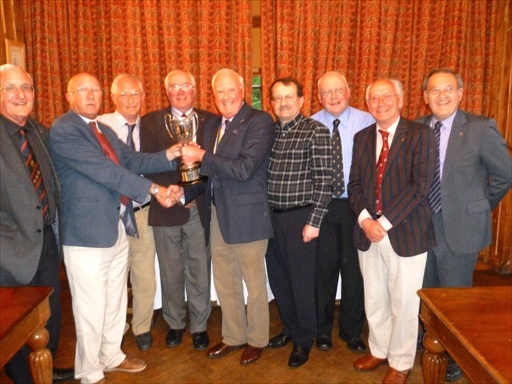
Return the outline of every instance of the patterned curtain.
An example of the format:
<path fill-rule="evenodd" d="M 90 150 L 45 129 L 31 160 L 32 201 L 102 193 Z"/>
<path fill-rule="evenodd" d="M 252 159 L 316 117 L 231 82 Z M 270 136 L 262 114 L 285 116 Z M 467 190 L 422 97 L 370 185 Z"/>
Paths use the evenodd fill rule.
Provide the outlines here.
<path fill-rule="evenodd" d="M 458 71 L 465 81 L 465 92 L 461 107 L 476 114 L 489 113 L 493 64 L 496 39 L 498 0 L 339 0 L 262 0 L 261 19 L 263 55 L 262 66 L 262 79 L 264 90 L 278 77 L 289 75 L 299 78 L 305 89 L 305 101 L 303 111 L 308 116 L 321 108 L 316 95 L 316 81 L 325 70 L 337 70 L 345 73 L 351 87 L 351 105 L 365 110 L 364 90 L 367 85 L 379 77 L 392 76 L 402 81 L 405 88 L 405 104 L 402 114 L 410 118 L 415 118 L 428 112 L 422 97 L 421 84 L 424 75 L 431 69 L 439 66 L 450 67 Z M 271 110 L 268 92 L 264 93 L 264 109 Z"/>
<path fill-rule="evenodd" d="M 47 126 L 68 109 L 65 97 L 67 81 L 76 73 L 87 72 L 96 75 L 106 92 L 116 74 L 127 72 L 137 75 L 141 80 L 146 91 L 146 98 L 143 113 L 168 106 L 163 83 L 168 72 L 174 69 L 181 68 L 191 71 L 196 79 L 198 90 L 196 106 L 213 111 L 215 107 L 210 82 L 212 75 L 221 67 L 230 67 L 243 76 L 247 83 L 246 94 L 250 96 L 252 58 L 251 34 L 252 22 L 250 0 L 73 0 L 23 0 L 23 5 L 28 71 L 33 75 L 36 87 L 36 117 Z M 109 94 L 104 92 L 104 111 L 110 112 L 113 106 Z"/>

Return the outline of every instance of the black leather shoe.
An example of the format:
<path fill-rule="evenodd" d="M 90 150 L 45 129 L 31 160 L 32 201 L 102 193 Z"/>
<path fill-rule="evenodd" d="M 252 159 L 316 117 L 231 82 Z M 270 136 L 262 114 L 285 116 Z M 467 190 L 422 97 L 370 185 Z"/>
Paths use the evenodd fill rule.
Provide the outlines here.
<path fill-rule="evenodd" d="M 57 368 L 53 367 L 53 372 L 52 381 L 55 382 L 65 382 L 74 380 L 74 368 Z"/>
<path fill-rule="evenodd" d="M 206 330 L 202 332 L 192 333 L 193 346 L 195 350 L 202 350 L 206 349 L 209 343 L 209 338 Z"/>
<path fill-rule="evenodd" d="M 302 347 L 303 346 L 294 345 L 293 351 L 292 352 L 289 358 L 288 365 L 288 366 L 293 367 L 299 367 L 306 363 L 308 361 L 309 357 L 310 348 Z"/>
<path fill-rule="evenodd" d="M 316 344 L 317 348 L 322 351 L 327 351 L 331 349 L 332 348 L 332 344 L 331 337 L 328 335 L 319 335 L 318 337 L 317 335 Z"/>
<path fill-rule="evenodd" d="M 147 350 L 152 346 L 153 340 L 150 332 L 146 332 L 135 336 L 136 338 L 138 348 L 142 351 Z"/>
<path fill-rule="evenodd" d="M 288 344 L 292 339 L 291 337 L 286 335 L 282 333 L 280 333 L 280 334 L 270 339 L 268 345 L 269 348 L 280 348 Z"/>
<path fill-rule="evenodd" d="M 450 357 L 448 357 L 448 361 L 447 366 L 445 377 L 445 381 L 451 382 L 456 381 L 462 376 L 462 372 L 460 368 L 456 362 Z"/>
<path fill-rule="evenodd" d="M 166 345 L 169 347 L 175 347 L 181 344 L 183 336 L 185 329 L 178 330 L 172 329 L 170 329 L 166 337 Z"/>
<path fill-rule="evenodd" d="M 354 337 L 347 340 L 347 346 L 350 350 L 362 353 L 366 351 L 366 346 L 360 337 Z"/>

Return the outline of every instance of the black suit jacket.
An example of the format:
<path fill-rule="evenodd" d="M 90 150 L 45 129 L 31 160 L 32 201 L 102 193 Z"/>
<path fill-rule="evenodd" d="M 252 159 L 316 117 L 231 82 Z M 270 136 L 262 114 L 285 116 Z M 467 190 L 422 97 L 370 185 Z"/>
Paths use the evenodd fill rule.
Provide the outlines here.
<path fill-rule="evenodd" d="M 140 123 L 140 139 L 141 151 L 151 153 L 158 152 L 176 143 L 170 137 L 165 126 L 164 116 L 167 114 L 172 114 L 171 105 L 169 107 L 149 113 L 142 117 Z M 152 226 L 177 226 L 186 224 L 190 216 L 190 210 L 177 204 L 169 208 L 164 207 L 153 197 L 150 204 L 148 222 Z M 149 178 L 156 183 L 165 186 L 172 184 L 176 184 L 179 180 L 179 173 L 177 170 L 168 172 L 146 175 Z M 194 109 L 198 117 L 198 129 L 196 141 L 199 145 L 203 141 L 204 129 L 205 123 L 217 115 L 201 109 Z M 204 196 L 200 196 L 197 200 L 198 209 L 203 227 L 205 222 L 204 200 Z M 179 157 L 177 160 L 178 167 L 181 165 Z"/>
<path fill-rule="evenodd" d="M 436 245 L 429 203 L 427 196 L 433 180 L 436 154 L 435 136 L 432 130 L 427 126 L 400 118 L 390 149 L 381 186 L 382 196 L 383 214 L 394 227 L 387 232 L 394 250 L 399 256 L 412 256 L 427 251 Z M 348 192 L 352 207 L 357 217 L 365 208 L 371 213 L 376 211 L 376 123 L 357 133 L 354 137 L 353 155 Z M 360 226 L 356 225 L 354 229 L 354 242 L 358 250 L 367 251 L 371 244 Z"/>

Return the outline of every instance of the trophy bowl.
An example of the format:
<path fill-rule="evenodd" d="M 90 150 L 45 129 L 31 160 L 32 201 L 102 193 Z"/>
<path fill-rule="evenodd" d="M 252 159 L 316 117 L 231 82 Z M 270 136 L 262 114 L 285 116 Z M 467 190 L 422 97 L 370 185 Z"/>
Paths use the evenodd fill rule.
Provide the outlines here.
<path fill-rule="evenodd" d="M 166 129 L 172 140 L 183 145 L 186 145 L 193 141 L 197 133 L 197 116 L 194 111 L 193 113 L 186 117 L 174 118 L 171 114 L 167 114 L 164 116 Z M 180 179 L 178 185 L 184 186 L 202 183 L 206 181 L 207 177 L 200 174 L 200 162 L 195 162 L 190 164 L 182 164 L 179 169 Z"/>

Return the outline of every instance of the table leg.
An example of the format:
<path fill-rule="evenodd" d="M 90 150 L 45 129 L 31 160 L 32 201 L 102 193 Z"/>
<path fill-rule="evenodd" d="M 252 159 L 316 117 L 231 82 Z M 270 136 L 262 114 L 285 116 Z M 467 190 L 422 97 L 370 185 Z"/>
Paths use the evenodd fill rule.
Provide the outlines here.
<path fill-rule="evenodd" d="M 49 334 L 46 328 L 41 328 L 33 334 L 27 342 L 27 345 L 31 351 L 29 355 L 29 365 L 34 384 L 48 384 L 52 383 L 53 369 L 53 361 L 51 353 L 46 347 L 47 343 L 49 340 Z"/>
<path fill-rule="evenodd" d="M 437 338 L 427 331 L 423 339 L 425 350 L 422 357 L 422 366 L 424 382 L 430 384 L 443 384 L 446 372 L 447 364 L 447 359 L 445 354 L 445 350 Z"/>

